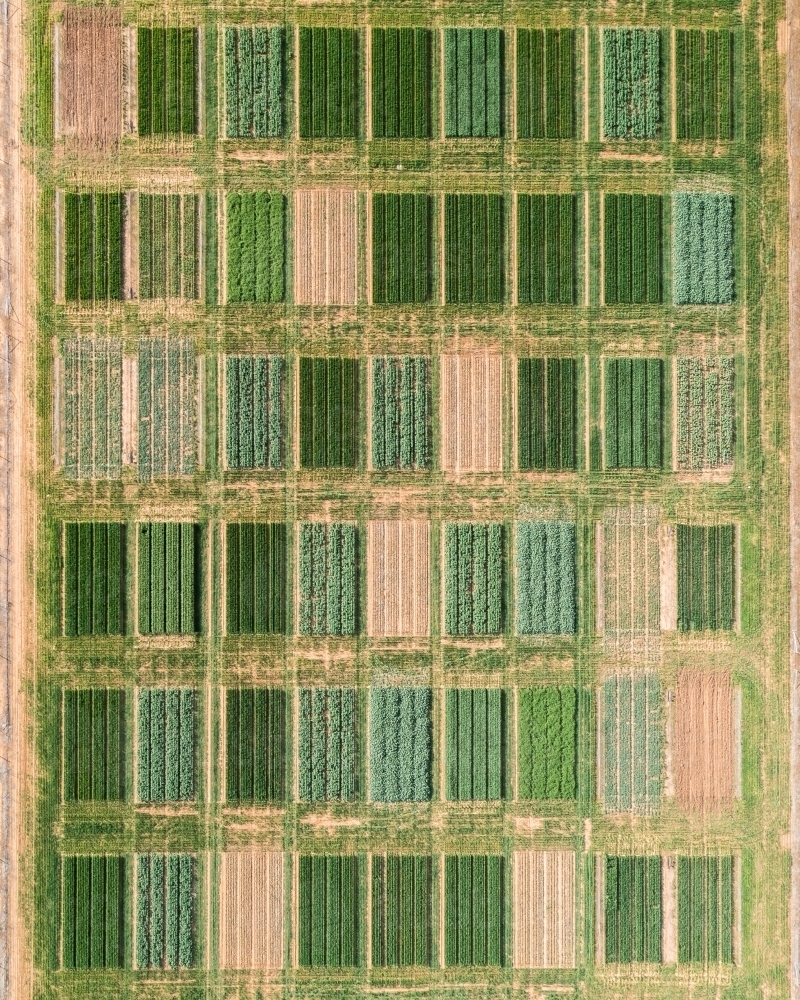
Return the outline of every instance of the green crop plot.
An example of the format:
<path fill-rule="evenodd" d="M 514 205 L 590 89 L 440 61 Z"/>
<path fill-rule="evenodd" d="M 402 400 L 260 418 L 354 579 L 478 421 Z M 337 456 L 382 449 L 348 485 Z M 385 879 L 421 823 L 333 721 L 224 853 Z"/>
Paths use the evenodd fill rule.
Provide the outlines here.
<path fill-rule="evenodd" d="M 138 694 L 137 714 L 138 720 L 138 758 L 137 763 L 138 785 L 138 801 L 146 802 L 188 801 L 195 797 L 195 765 L 196 693 L 190 689 L 141 689 Z"/>
<path fill-rule="evenodd" d="M 357 530 L 355 525 L 344 523 L 305 522 L 300 525 L 298 566 L 299 580 L 299 631 L 301 635 L 355 635 L 357 628 L 357 576 L 356 572 Z"/>
<path fill-rule="evenodd" d="M 126 876 L 126 858 L 118 856 L 94 855 L 62 856 L 61 863 L 61 965 L 64 969 L 93 970 L 120 968 L 123 964 L 125 949 L 125 902 L 128 891 Z"/>
<path fill-rule="evenodd" d="M 673 269 L 674 299 L 676 304 L 728 304 L 734 299 L 734 268 L 733 255 L 734 233 L 734 204 L 732 196 L 726 194 L 678 193 L 673 196 Z"/>
<path fill-rule="evenodd" d="M 604 199 L 604 301 L 606 305 L 625 303 L 659 303 L 662 298 L 662 207 L 660 195 L 629 194 L 606 194 Z"/>
<path fill-rule="evenodd" d="M 190 968 L 195 964 L 195 918 L 197 886 L 195 857 L 188 854 L 154 854 L 137 855 L 136 918 L 136 964 L 139 969 L 167 969 Z"/>
<path fill-rule="evenodd" d="M 603 32 L 603 131 L 606 139 L 653 139 L 659 137 L 661 125 L 661 35 L 658 29 L 624 28 L 605 28 Z"/>
<path fill-rule="evenodd" d="M 663 460 L 663 362 L 656 358 L 620 358 L 605 360 L 605 465 L 606 469 L 629 468 L 659 469 Z"/>
<path fill-rule="evenodd" d="M 64 197 L 64 224 L 65 252 L 64 295 L 68 302 L 76 301 L 90 306 L 106 300 L 120 300 L 123 296 L 123 233 L 127 216 L 126 202 L 123 193 L 96 192 L 90 193 L 66 193 Z"/>
<path fill-rule="evenodd" d="M 227 254 L 227 299 L 228 303 L 243 302 L 283 302 L 285 294 L 286 197 L 279 193 L 255 192 L 238 193 L 228 192 L 227 197 L 226 234 Z"/>
<path fill-rule="evenodd" d="M 123 634 L 125 626 L 125 525 L 118 523 L 66 522 L 63 527 L 64 533 L 64 634 L 70 636 Z"/>
<path fill-rule="evenodd" d="M 194 343 L 191 339 L 143 338 L 139 341 L 138 358 L 138 395 L 139 409 L 138 470 L 139 478 L 144 481 L 159 477 L 189 475 L 196 471 L 197 419 L 196 395 L 197 387 L 197 366 Z"/>
<path fill-rule="evenodd" d="M 676 360 L 677 376 L 677 468 L 688 470 L 709 469 L 733 465 L 734 456 L 735 412 L 735 358 L 724 357 L 681 357 Z"/>
<path fill-rule="evenodd" d="M 121 344 L 108 338 L 77 338 L 63 343 L 63 392 L 64 447 L 63 468 L 65 477 L 72 479 L 118 479 L 122 471 L 122 351 Z"/>
<path fill-rule="evenodd" d="M 379 687 L 372 689 L 370 703 L 370 796 L 373 801 L 385 802 L 408 801 L 424 801 L 430 799 L 432 786 L 431 763 L 432 744 L 431 713 L 432 692 L 430 688 L 401 688 Z"/>
<path fill-rule="evenodd" d="M 494 28 L 444 28 L 444 137 L 475 137 L 498 138 L 503 132 L 503 113 L 504 31 Z"/>
<path fill-rule="evenodd" d="M 494 303 L 502 301 L 504 292 L 505 272 L 503 255 L 504 251 L 504 199 L 501 194 L 445 194 L 444 234 L 445 272 L 445 299 L 447 303 Z"/>
<path fill-rule="evenodd" d="M 226 136 L 230 138 L 248 138 L 263 139 L 283 136 L 284 127 L 284 34 L 281 26 L 225 27 L 225 72 Z"/>
<path fill-rule="evenodd" d="M 434 867 L 433 857 L 428 856 L 372 854 L 372 957 L 373 967 L 402 966 L 426 966 L 432 964 L 434 956 L 432 898 Z"/>
<path fill-rule="evenodd" d="M 322 802 L 327 801 L 355 801 L 358 790 L 358 712 L 355 689 L 350 688 L 301 688 L 299 692 L 298 752 L 299 770 L 299 798 L 304 801 Z"/>
<path fill-rule="evenodd" d="M 577 761 L 577 690 L 571 687 L 544 687 L 518 691 L 518 794 L 520 799 L 554 800 L 575 798 L 577 791 L 576 773 Z"/>
<path fill-rule="evenodd" d="M 197 28 L 159 27 L 138 27 L 138 132 L 141 137 L 175 134 L 193 135 L 199 131 L 198 84 L 199 39 Z"/>
<path fill-rule="evenodd" d="M 325 27 L 299 27 L 299 134 L 301 138 L 353 138 L 357 132 L 357 107 L 359 95 L 358 68 L 361 52 L 359 33 L 351 28 Z"/>
<path fill-rule="evenodd" d="M 516 34 L 516 95 L 517 137 L 521 139 L 570 139 L 575 137 L 575 118 L 574 93 L 576 80 L 575 69 L 575 30 L 570 28 L 552 28 L 542 29 L 518 28 Z"/>
<path fill-rule="evenodd" d="M 734 924 L 735 890 L 733 874 L 734 858 L 730 856 L 714 857 L 682 857 L 677 858 L 678 872 L 677 892 L 678 904 L 678 962 L 718 963 L 732 963 L 734 959 Z"/>
<path fill-rule="evenodd" d="M 191 634 L 197 631 L 198 611 L 200 554 L 198 550 L 201 536 L 199 525 L 179 522 L 151 522 L 138 525 L 138 629 L 141 634 Z"/>
<path fill-rule="evenodd" d="M 498 634 L 502 628 L 503 616 L 502 585 L 503 567 L 503 531 L 500 523 L 463 523 L 446 523 L 445 531 L 445 633 L 452 636 Z"/>
<path fill-rule="evenodd" d="M 610 857 L 605 857 L 605 958 L 607 963 L 658 962 L 662 960 L 661 944 L 662 928 L 662 862 L 660 857 Z"/>
<path fill-rule="evenodd" d="M 68 689 L 63 690 L 63 799 L 67 802 L 98 801 L 123 801 L 126 793 L 125 768 L 126 729 L 125 724 L 125 691 L 113 689 Z"/>
<path fill-rule="evenodd" d="M 576 561 L 576 529 L 574 523 L 551 521 L 519 521 L 516 527 L 516 624 L 518 634 L 575 634 L 577 624 Z"/>
<path fill-rule="evenodd" d="M 499 688 L 480 689 L 463 688 L 446 690 L 446 797 L 450 800 L 497 800 L 506 797 L 508 780 L 506 763 L 507 743 L 507 709 L 505 692 Z"/>
<path fill-rule="evenodd" d="M 363 960 L 362 925 L 359 902 L 361 884 L 364 879 L 362 859 L 355 855 L 301 855 L 299 861 L 299 912 L 298 917 L 299 949 L 299 963 L 301 967 L 344 967 L 361 965 Z"/>
<path fill-rule="evenodd" d="M 682 631 L 733 630 L 735 622 L 735 558 L 736 554 L 735 527 L 731 524 L 712 526 L 677 524 L 678 629 Z"/>
<path fill-rule="evenodd" d="M 525 195 L 520 193 L 517 197 L 517 246 L 518 274 L 517 295 L 519 303 L 551 303 L 572 304 L 576 298 L 575 257 L 577 196 L 569 194 Z"/>
<path fill-rule="evenodd" d="M 620 674 L 606 680 L 602 685 L 603 755 L 604 761 L 603 802 L 607 812 L 657 813 L 660 807 L 663 727 L 661 716 L 659 677 L 654 671 L 633 675 Z"/>
<path fill-rule="evenodd" d="M 139 298 L 144 299 L 199 299 L 201 275 L 199 267 L 201 198 L 195 194 L 142 194 L 138 195 L 139 215 Z"/>
<path fill-rule="evenodd" d="M 280 469 L 285 461 L 285 430 L 284 401 L 286 394 L 285 360 L 279 356 L 238 355 L 225 357 L 226 461 L 228 469 Z"/>
<path fill-rule="evenodd" d="M 444 888 L 445 960 L 446 966 L 501 966 L 506 964 L 505 889 L 505 866 L 503 857 L 494 855 L 449 855 L 445 857 Z"/>
<path fill-rule="evenodd" d="M 373 193 L 372 198 L 372 265 L 373 299 L 375 303 L 406 303 L 427 301 L 431 296 L 431 236 L 434 200 L 425 194 L 385 194 Z"/>
<path fill-rule="evenodd" d="M 250 804 L 282 801 L 285 797 L 286 781 L 287 717 L 287 699 L 284 690 L 261 688 L 227 688 L 226 693 L 226 799 L 228 803 Z"/>
<path fill-rule="evenodd" d="M 675 59 L 676 133 L 678 140 L 729 140 L 733 138 L 734 124 L 733 68 L 734 62 L 734 34 L 729 30 L 675 29 Z"/>
<path fill-rule="evenodd" d="M 577 365 L 573 358 L 519 358 L 517 362 L 517 459 L 520 470 L 559 470 L 576 468 L 577 455 Z"/>
<path fill-rule="evenodd" d="M 299 362 L 300 465 L 308 468 L 354 467 L 358 460 L 358 360 L 354 358 L 316 358 L 300 357 Z"/>
<path fill-rule="evenodd" d="M 371 28 L 371 80 L 372 138 L 428 138 L 431 134 L 430 96 L 431 92 L 431 57 L 433 45 L 433 34 L 428 28 Z"/>
<path fill-rule="evenodd" d="M 226 528 L 226 624 L 228 634 L 256 635 L 285 633 L 287 616 L 286 569 L 287 555 L 287 536 L 286 525 L 281 523 L 227 523 Z"/>
<path fill-rule="evenodd" d="M 372 359 L 372 463 L 375 468 L 421 469 L 430 467 L 431 458 L 429 417 L 431 408 L 430 361 L 427 357 L 406 356 L 397 357 L 376 357 Z"/>

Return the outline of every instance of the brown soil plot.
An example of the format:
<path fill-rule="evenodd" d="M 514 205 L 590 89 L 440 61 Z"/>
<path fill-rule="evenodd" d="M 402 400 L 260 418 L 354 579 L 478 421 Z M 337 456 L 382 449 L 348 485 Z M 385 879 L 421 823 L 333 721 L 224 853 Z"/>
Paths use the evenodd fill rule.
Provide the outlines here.
<path fill-rule="evenodd" d="M 97 8 L 81 9 L 66 7 L 59 29 L 59 49 L 57 92 L 57 128 L 62 136 L 75 136 L 82 141 L 107 146 L 118 141 L 121 131 L 121 33 L 119 12 Z"/>
<path fill-rule="evenodd" d="M 369 576 L 368 591 L 369 613 L 369 631 L 371 636 L 427 636 L 429 632 L 429 601 L 430 529 L 427 521 L 401 521 L 384 520 L 368 522 L 368 554 Z"/>
<path fill-rule="evenodd" d="M 221 854 L 220 923 L 220 964 L 223 968 L 240 969 L 260 969 L 281 968 L 283 963 L 283 855 L 279 853 L 232 852 Z"/>
<path fill-rule="evenodd" d="M 674 737 L 674 756 L 675 790 L 678 803 L 685 809 L 698 810 L 715 810 L 731 803 L 734 799 L 737 755 L 734 743 L 734 691 L 729 674 L 696 675 L 686 669 L 679 673 L 676 691 Z"/>
<path fill-rule="evenodd" d="M 574 968 L 575 962 L 575 853 L 571 851 L 518 851 L 514 857 L 514 966 L 522 968 Z"/>
<path fill-rule="evenodd" d="M 352 305 L 357 301 L 357 192 L 352 190 L 322 190 L 299 190 L 295 192 L 294 245 L 295 249 L 294 288 L 295 302 L 299 304 L 328 305 Z"/>
<path fill-rule="evenodd" d="M 442 371 L 442 464 L 445 471 L 457 473 L 501 471 L 502 465 L 502 355 L 488 353 L 465 355 L 443 355 L 441 359 Z"/>

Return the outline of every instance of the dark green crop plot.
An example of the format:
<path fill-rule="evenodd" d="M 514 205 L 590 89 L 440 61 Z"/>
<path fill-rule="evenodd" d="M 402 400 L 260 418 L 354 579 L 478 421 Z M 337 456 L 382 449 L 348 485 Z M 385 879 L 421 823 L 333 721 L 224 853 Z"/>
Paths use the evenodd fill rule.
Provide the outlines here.
<path fill-rule="evenodd" d="M 519 194 L 517 198 L 517 224 L 518 276 L 517 296 L 519 303 L 550 303 L 573 304 L 576 298 L 575 256 L 577 199 L 575 195 L 540 194 L 534 195 Z"/>
<path fill-rule="evenodd" d="M 692 857 L 682 856 L 677 858 L 678 868 L 678 961 L 682 963 L 695 962 L 707 964 L 734 962 L 734 900 L 735 890 L 733 874 L 734 860 L 732 856 L 712 857 Z"/>
<path fill-rule="evenodd" d="M 574 93 L 575 89 L 575 30 L 570 28 L 554 28 L 540 29 L 518 28 L 516 33 L 517 103 L 517 137 L 521 139 L 569 139 L 575 137 Z"/>
<path fill-rule="evenodd" d="M 284 442 L 285 430 L 284 407 L 285 385 L 285 360 L 279 356 L 228 355 L 225 360 L 226 410 L 226 462 L 229 469 L 280 469 L 284 462 Z"/>
<path fill-rule="evenodd" d="M 286 611 L 287 597 L 286 580 L 287 538 L 286 525 L 282 523 L 227 523 L 226 528 L 226 625 L 228 634 L 283 634 L 286 629 Z"/>
<path fill-rule="evenodd" d="M 94 855 L 62 856 L 61 863 L 61 964 L 63 968 L 86 970 L 122 968 L 125 951 L 125 901 L 129 890 L 126 881 L 126 858 L 118 856 Z"/>
<path fill-rule="evenodd" d="M 118 300 L 123 298 L 123 235 L 126 222 L 126 202 L 123 193 L 94 192 L 85 194 L 67 193 L 64 197 L 64 249 L 65 253 L 64 294 L 68 302 L 76 301 L 90 305 L 106 300 Z"/>
<path fill-rule="evenodd" d="M 729 140 L 733 138 L 734 124 L 733 76 L 734 56 L 734 33 L 728 30 L 675 29 L 675 67 L 676 135 L 679 140 Z"/>
<path fill-rule="evenodd" d="M 446 137 L 500 137 L 503 131 L 504 72 L 504 31 L 496 28 L 444 28 L 444 133 Z"/>
<path fill-rule="evenodd" d="M 316 358 L 300 357 L 299 362 L 300 384 L 299 414 L 300 420 L 300 466 L 309 468 L 356 467 L 358 459 L 358 360 L 354 358 Z"/>
<path fill-rule="evenodd" d="M 503 615 L 502 598 L 503 551 L 503 532 L 501 523 L 477 523 L 464 522 L 445 524 L 445 633 L 449 635 L 476 635 L 497 634 L 501 631 Z"/>
<path fill-rule="evenodd" d="M 445 859 L 444 902 L 445 937 L 445 962 L 447 966 L 501 966 L 506 964 L 505 866 L 503 857 L 494 855 L 446 855 Z"/>
<path fill-rule="evenodd" d="M 249 302 L 283 302 L 285 295 L 285 229 L 286 199 L 283 194 L 263 192 L 227 193 L 227 299 L 228 303 Z"/>
<path fill-rule="evenodd" d="M 283 73 L 284 51 L 284 31 L 279 25 L 248 27 L 225 27 L 225 70 L 226 134 L 227 138 L 267 138 L 280 137 L 284 130 L 284 85 Z"/>
<path fill-rule="evenodd" d="M 435 954 L 432 937 L 433 875 L 433 858 L 428 856 L 372 854 L 372 963 L 373 967 L 431 965 Z"/>
<path fill-rule="evenodd" d="M 199 572 L 201 562 L 199 548 L 201 533 L 199 524 L 168 522 L 139 523 L 138 584 L 138 629 L 141 634 L 191 634 L 198 630 Z"/>
<path fill-rule="evenodd" d="M 358 712 L 355 688 L 327 688 L 299 689 L 299 714 L 298 739 L 299 797 L 301 801 L 355 801 L 358 789 Z"/>
<path fill-rule="evenodd" d="M 125 626 L 125 525 L 120 523 L 64 522 L 64 632 L 66 636 L 123 634 Z"/>
<path fill-rule="evenodd" d="M 431 296 L 431 237 L 434 199 L 425 194 L 385 194 L 373 193 L 372 198 L 372 267 L 373 301 L 377 303 L 406 303 L 427 301 Z"/>
<path fill-rule="evenodd" d="M 518 443 L 517 460 L 519 469 L 544 470 L 575 469 L 577 457 L 577 377 L 575 360 L 571 358 L 519 358 L 517 362 L 517 425 Z"/>
<path fill-rule="evenodd" d="M 261 688 L 227 688 L 226 694 L 226 800 L 230 803 L 261 803 L 282 801 L 285 797 L 287 745 L 287 698 L 284 690 Z"/>
<path fill-rule="evenodd" d="M 490 303 L 501 302 L 504 294 L 504 200 L 501 194 L 445 194 L 445 297 L 447 303 Z"/>
<path fill-rule="evenodd" d="M 662 451 L 663 361 L 657 358 L 606 358 L 605 363 L 605 465 L 606 469 L 625 468 L 657 469 L 662 467 Z"/>
<path fill-rule="evenodd" d="M 446 690 L 446 796 L 448 800 L 496 800 L 505 798 L 507 791 L 506 745 L 507 713 L 505 692 L 499 688 L 478 689 L 462 688 Z"/>
<path fill-rule="evenodd" d="M 604 301 L 605 305 L 629 303 L 657 303 L 662 301 L 662 207 L 660 195 L 629 194 L 606 194 L 604 198 Z"/>
<path fill-rule="evenodd" d="M 197 77 L 198 73 L 199 45 L 197 28 L 154 28 L 138 27 L 138 131 L 140 136 L 176 134 L 197 134 L 199 125 Z"/>
<path fill-rule="evenodd" d="M 86 689 L 68 689 L 63 690 L 63 797 L 65 801 L 115 801 L 125 799 L 125 691 L 104 688 Z"/>
<path fill-rule="evenodd" d="M 195 762 L 196 692 L 186 688 L 141 688 L 138 697 L 138 800 L 143 802 L 191 801 L 195 796 Z"/>
<path fill-rule="evenodd" d="M 735 622 L 736 552 L 735 528 L 732 524 L 712 526 L 677 524 L 678 622 L 679 631 L 732 630 Z"/>
<path fill-rule="evenodd" d="M 605 857 L 605 958 L 607 963 L 661 962 L 662 908 L 662 862 L 659 856 L 643 857 Z"/>
<path fill-rule="evenodd" d="M 299 961 L 300 967 L 349 967 L 362 965 L 362 919 L 359 896 L 362 877 L 362 859 L 355 855 L 301 855 L 299 859 L 299 910 L 298 917 Z"/>
<path fill-rule="evenodd" d="M 657 29 L 629 28 L 605 28 L 603 32 L 603 131 L 606 139 L 651 139 L 659 137 L 661 126 L 661 32 Z"/>
<path fill-rule="evenodd" d="M 139 969 L 175 969 L 193 967 L 195 962 L 196 858 L 188 854 L 139 854 L 137 859 L 136 934 L 136 964 Z"/>
<path fill-rule="evenodd" d="M 359 33 L 350 28 L 300 26 L 299 32 L 299 134 L 301 138 L 355 138 L 357 127 L 358 84 L 360 69 Z"/>
<path fill-rule="evenodd" d="M 577 744 L 577 690 L 572 687 L 542 687 L 518 691 L 518 794 L 520 799 L 550 800 L 555 799 L 574 799 L 577 793 L 576 772 Z"/>
<path fill-rule="evenodd" d="M 429 415 L 431 407 L 430 360 L 425 356 L 415 357 L 407 356 L 399 357 L 373 357 L 372 365 L 372 463 L 375 468 L 421 469 L 429 467 L 431 460 Z"/>
<path fill-rule="evenodd" d="M 431 117 L 430 110 L 432 33 L 428 28 L 371 28 L 371 64 L 372 138 L 427 138 L 431 136 Z"/>

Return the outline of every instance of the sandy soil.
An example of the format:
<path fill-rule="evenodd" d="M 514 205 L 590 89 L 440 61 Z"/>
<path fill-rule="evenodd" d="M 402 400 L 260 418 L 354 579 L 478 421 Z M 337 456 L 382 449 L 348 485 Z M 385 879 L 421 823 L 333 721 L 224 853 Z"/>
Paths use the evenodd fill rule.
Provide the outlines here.
<path fill-rule="evenodd" d="M 430 529 L 427 521 L 369 521 L 368 530 L 368 619 L 370 636 L 427 636 L 429 632 L 429 612 L 430 590 L 429 577 L 430 555 Z"/>
<path fill-rule="evenodd" d="M 514 966 L 522 968 L 570 968 L 575 966 L 575 853 L 571 851 L 517 851 L 514 856 Z"/>
<path fill-rule="evenodd" d="M 316 189 L 295 191 L 295 302 L 301 304 L 332 305 L 351 305 L 357 302 L 356 242 L 357 238 L 357 192 L 353 190 Z"/>
<path fill-rule="evenodd" d="M 502 467 L 502 390 L 503 360 L 500 354 L 461 354 L 441 356 L 442 402 L 442 466 L 445 471 L 455 473 L 499 471 Z"/>
<path fill-rule="evenodd" d="M 685 670 L 679 672 L 676 690 L 674 741 L 674 767 L 676 800 L 682 808 L 690 810 L 716 810 L 732 802 L 735 790 L 736 754 L 734 744 L 734 691 L 729 673 L 705 674 L 701 675 Z"/>
<path fill-rule="evenodd" d="M 677 866 L 675 856 L 663 856 L 662 861 L 663 913 L 662 936 L 662 960 L 664 964 L 677 962 Z"/>
<path fill-rule="evenodd" d="M 283 853 L 237 852 L 221 854 L 220 917 L 220 964 L 222 968 L 241 969 L 257 969 L 280 968 L 283 963 Z"/>
<path fill-rule="evenodd" d="M 122 79 L 120 16 L 118 11 L 98 8 L 82 9 L 66 6 L 60 30 L 60 57 L 58 71 L 58 113 L 60 134 L 77 138 L 82 142 L 106 147 L 119 141 L 121 130 Z"/>

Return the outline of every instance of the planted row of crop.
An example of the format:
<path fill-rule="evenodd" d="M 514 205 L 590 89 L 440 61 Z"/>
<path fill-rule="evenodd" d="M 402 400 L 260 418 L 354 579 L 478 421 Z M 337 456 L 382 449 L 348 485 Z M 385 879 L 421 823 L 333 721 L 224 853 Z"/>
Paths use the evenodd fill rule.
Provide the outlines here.
<path fill-rule="evenodd" d="M 277 688 L 227 688 L 226 695 L 226 800 L 230 803 L 261 803 L 282 801 L 285 796 L 287 733 L 287 693 Z"/>
<path fill-rule="evenodd" d="M 359 36 L 356 30 L 349 28 L 319 27 L 301 27 L 299 31 L 299 134 L 301 138 L 350 138 L 356 136 L 356 119 L 360 65 Z"/>
<path fill-rule="evenodd" d="M 283 91 L 284 33 L 280 25 L 249 27 L 225 27 L 225 66 L 226 136 L 230 138 L 271 138 L 283 135 Z"/>
<path fill-rule="evenodd" d="M 732 524 L 711 526 L 677 524 L 678 629 L 682 631 L 729 630 L 734 629 L 735 587 L 735 532 Z"/>
<path fill-rule="evenodd" d="M 662 204 L 660 195 L 626 194 L 605 193 L 604 201 L 604 304 L 609 305 L 619 303 L 659 303 L 662 297 L 661 279 L 662 263 Z"/>
<path fill-rule="evenodd" d="M 575 469 L 576 463 L 577 411 L 577 379 L 575 358 L 526 358 L 522 357 L 517 360 L 517 435 L 518 442 L 517 459 L 519 469 L 548 470 Z"/>
<path fill-rule="evenodd" d="M 390 966 L 424 966 L 432 964 L 433 952 L 432 925 L 433 891 L 433 858 L 428 856 L 372 854 L 372 901 L 371 920 L 372 938 L 371 961 L 373 967 Z"/>
<path fill-rule="evenodd" d="M 299 542 L 299 631 L 301 635 L 355 635 L 357 626 L 356 573 L 357 551 L 357 530 L 355 525 L 347 523 L 327 523 L 319 521 L 301 523 Z"/>
<path fill-rule="evenodd" d="M 196 859 L 192 854 L 139 854 L 137 860 L 136 925 L 136 964 L 139 969 L 157 968 L 174 969 L 192 967 L 195 963 Z"/>
<path fill-rule="evenodd" d="M 195 797 L 195 730 L 196 696 L 194 690 L 175 688 L 146 688 L 139 691 L 137 711 L 138 725 L 138 799 L 142 802 L 189 801 Z"/>
<path fill-rule="evenodd" d="M 516 33 L 517 45 L 516 59 L 517 75 L 517 137 L 521 139 L 569 139 L 575 137 L 574 93 L 576 84 L 575 63 L 575 28 L 554 29 L 518 28 Z"/>
<path fill-rule="evenodd" d="M 138 27 L 138 131 L 140 136 L 175 134 L 195 134 L 198 130 L 198 30 L 194 28 L 154 28 Z"/>
<path fill-rule="evenodd" d="M 503 104 L 504 32 L 496 28 L 444 28 L 444 137 L 478 137 L 499 138 L 503 129 Z"/>
<path fill-rule="evenodd" d="M 431 119 L 430 112 L 432 33 L 428 28 L 373 28 L 371 29 L 372 137 L 377 138 L 428 138 L 431 134 Z"/>
<path fill-rule="evenodd" d="M 603 134 L 607 139 L 657 138 L 660 132 L 661 116 L 661 37 L 659 29 L 625 28 L 605 28 L 603 34 Z"/>
<path fill-rule="evenodd" d="M 143 481 L 165 476 L 190 475 L 195 472 L 197 457 L 197 364 L 194 341 L 189 338 L 178 339 L 145 337 L 139 340 L 138 359 L 138 477 Z"/>
<path fill-rule="evenodd" d="M 449 635 L 474 635 L 497 634 L 501 631 L 502 614 L 503 527 L 499 522 L 480 523 L 463 522 L 445 524 L 445 632 Z"/>
<path fill-rule="evenodd" d="M 431 689 L 423 687 L 409 688 L 380 687 L 372 689 L 370 703 L 370 794 L 373 801 L 393 802 L 400 801 L 425 801 L 431 798 L 432 784 L 431 777 L 432 751 Z"/>
<path fill-rule="evenodd" d="M 197 632 L 200 559 L 199 544 L 200 527 L 193 523 L 165 522 L 139 523 L 138 574 L 138 629 L 141 634 L 189 634 Z"/>
<path fill-rule="evenodd" d="M 310 468 L 355 467 L 357 458 L 358 390 L 358 358 L 316 358 L 300 357 L 299 365 L 300 466 Z"/>
<path fill-rule="evenodd" d="M 734 457 L 735 409 L 735 389 L 734 385 L 735 361 L 733 357 L 688 358 L 682 356 L 676 360 L 677 386 L 676 412 L 677 428 L 677 468 L 690 470 L 718 468 L 732 465 Z"/>
<path fill-rule="evenodd" d="M 125 525 L 120 523 L 64 522 L 64 634 L 68 636 L 123 634 L 125 622 Z"/>
<path fill-rule="evenodd" d="M 360 891 L 364 876 L 361 859 L 354 855 L 301 855 L 299 862 L 298 915 L 299 961 L 300 967 L 344 967 L 361 965 L 362 960 Z"/>
<path fill-rule="evenodd" d="M 678 139 L 703 140 L 728 140 L 733 138 L 734 112 L 733 89 L 734 35 L 730 30 L 675 29 L 675 64 L 676 134 Z"/>
<path fill-rule="evenodd" d="M 298 763 L 299 767 L 298 793 L 300 801 L 354 801 L 358 791 L 358 761 L 357 752 L 359 725 L 355 688 L 304 688 L 299 691 Z"/>
<path fill-rule="evenodd" d="M 65 801 L 115 801 L 125 799 L 125 691 L 110 689 L 76 689 L 68 688 L 63 691 L 63 797 Z"/>
<path fill-rule="evenodd" d="M 286 629 L 286 525 L 281 523 L 251 523 L 244 522 L 226 524 L 226 625 L 228 634 L 283 634 Z"/>
<path fill-rule="evenodd" d="M 576 236 L 576 194 L 518 194 L 517 199 L 517 226 L 518 272 L 517 298 L 519 303 L 553 303 L 572 304 L 575 300 L 576 287 L 575 264 Z"/>
<path fill-rule="evenodd" d="M 140 193 L 138 197 L 139 211 L 139 299 L 198 299 L 200 294 L 199 260 L 200 256 L 200 221 L 201 199 L 198 194 L 150 194 Z"/>
<path fill-rule="evenodd" d="M 284 413 L 285 381 L 285 358 L 277 356 L 227 355 L 225 361 L 226 439 L 226 464 L 229 469 L 277 469 L 283 465 L 285 425 Z"/>
<path fill-rule="evenodd" d="M 718 963 L 732 963 L 734 959 L 733 939 L 734 905 L 733 857 L 729 855 L 718 857 L 678 857 L 677 903 L 678 913 L 678 962 Z"/>
<path fill-rule="evenodd" d="M 519 521 L 516 530 L 517 549 L 516 556 L 517 583 L 516 604 L 516 622 L 518 634 L 573 634 L 577 631 L 576 554 L 576 527 L 574 523 L 562 521 Z"/>
<path fill-rule="evenodd" d="M 734 206 L 733 197 L 728 194 L 696 193 L 676 193 L 673 197 L 673 266 L 674 298 L 675 304 L 727 304 L 734 300 L 734 235 L 733 228 Z"/>
<path fill-rule="evenodd" d="M 662 908 L 662 862 L 659 856 L 610 856 L 605 858 L 605 958 L 607 963 L 661 962 Z"/>
<path fill-rule="evenodd" d="M 122 967 L 124 958 L 124 917 L 127 892 L 126 877 L 126 861 L 124 857 L 99 855 L 62 856 L 61 864 L 61 965 L 69 969 L 101 969 Z"/>
<path fill-rule="evenodd" d="M 372 269 L 373 299 L 374 303 L 425 302 L 431 297 L 431 242 L 433 197 L 423 194 L 372 194 Z"/>
<path fill-rule="evenodd" d="M 226 235 L 227 259 L 227 301 L 231 303 L 248 302 L 283 302 L 286 290 L 285 270 L 286 238 L 285 233 L 286 197 L 282 193 L 257 192 L 227 192 Z"/>
<path fill-rule="evenodd" d="M 445 932 L 445 962 L 447 966 L 501 966 L 506 964 L 505 859 L 497 855 L 447 855 L 445 859 L 445 889 L 444 910 Z"/>
<path fill-rule="evenodd" d="M 662 729 L 661 714 L 661 695 L 658 675 L 653 672 L 634 675 L 616 675 L 603 682 L 603 720 L 604 808 L 610 812 L 632 812 L 646 815 L 658 811 L 660 794 Z"/>
<path fill-rule="evenodd" d="M 92 192 L 83 194 L 66 193 L 64 197 L 64 246 L 65 254 L 64 293 L 66 301 L 77 301 L 89 304 L 103 300 L 120 300 L 123 296 L 123 238 L 126 220 L 126 205 L 124 193 Z"/>
<path fill-rule="evenodd" d="M 661 467 L 663 455 L 662 428 L 663 388 L 663 361 L 657 358 L 606 358 L 604 370 L 605 463 L 606 469 L 625 468 L 639 468 L 656 469 Z"/>
<path fill-rule="evenodd" d="M 518 697 L 518 798 L 535 800 L 574 799 L 577 794 L 576 768 L 577 752 L 577 690 L 572 687 L 544 687 L 520 690 Z"/>
<path fill-rule="evenodd" d="M 90 339 L 81 337 L 63 342 L 63 385 L 64 452 L 63 467 L 65 476 L 72 479 L 114 479 L 120 477 L 122 466 L 122 344 L 110 338 Z"/>
<path fill-rule="evenodd" d="M 431 406 L 430 361 L 425 356 L 414 357 L 406 355 L 398 357 L 375 357 L 372 361 L 372 463 L 375 468 L 426 468 L 430 466 L 430 439 L 429 418 Z"/>
<path fill-rule="evenodd" d="M 445 248 L 445 299 L 447 303 L 487 303 L 500 302 L 503 296 L 504 276 L 503 256 L 504 238 L 504 199 L 502 194 L 444 194 L 445 220 L 444 238 Z"/>
<path fill-rule="evenodd" d="M 508 789 L 506 758 L 507 748 L 507 715 L 506 692 L 499 688 L 447 689 L 445 694 L 446 716 L 446 799 L 451 800 L 498 800 L 506 797 Z"/>

